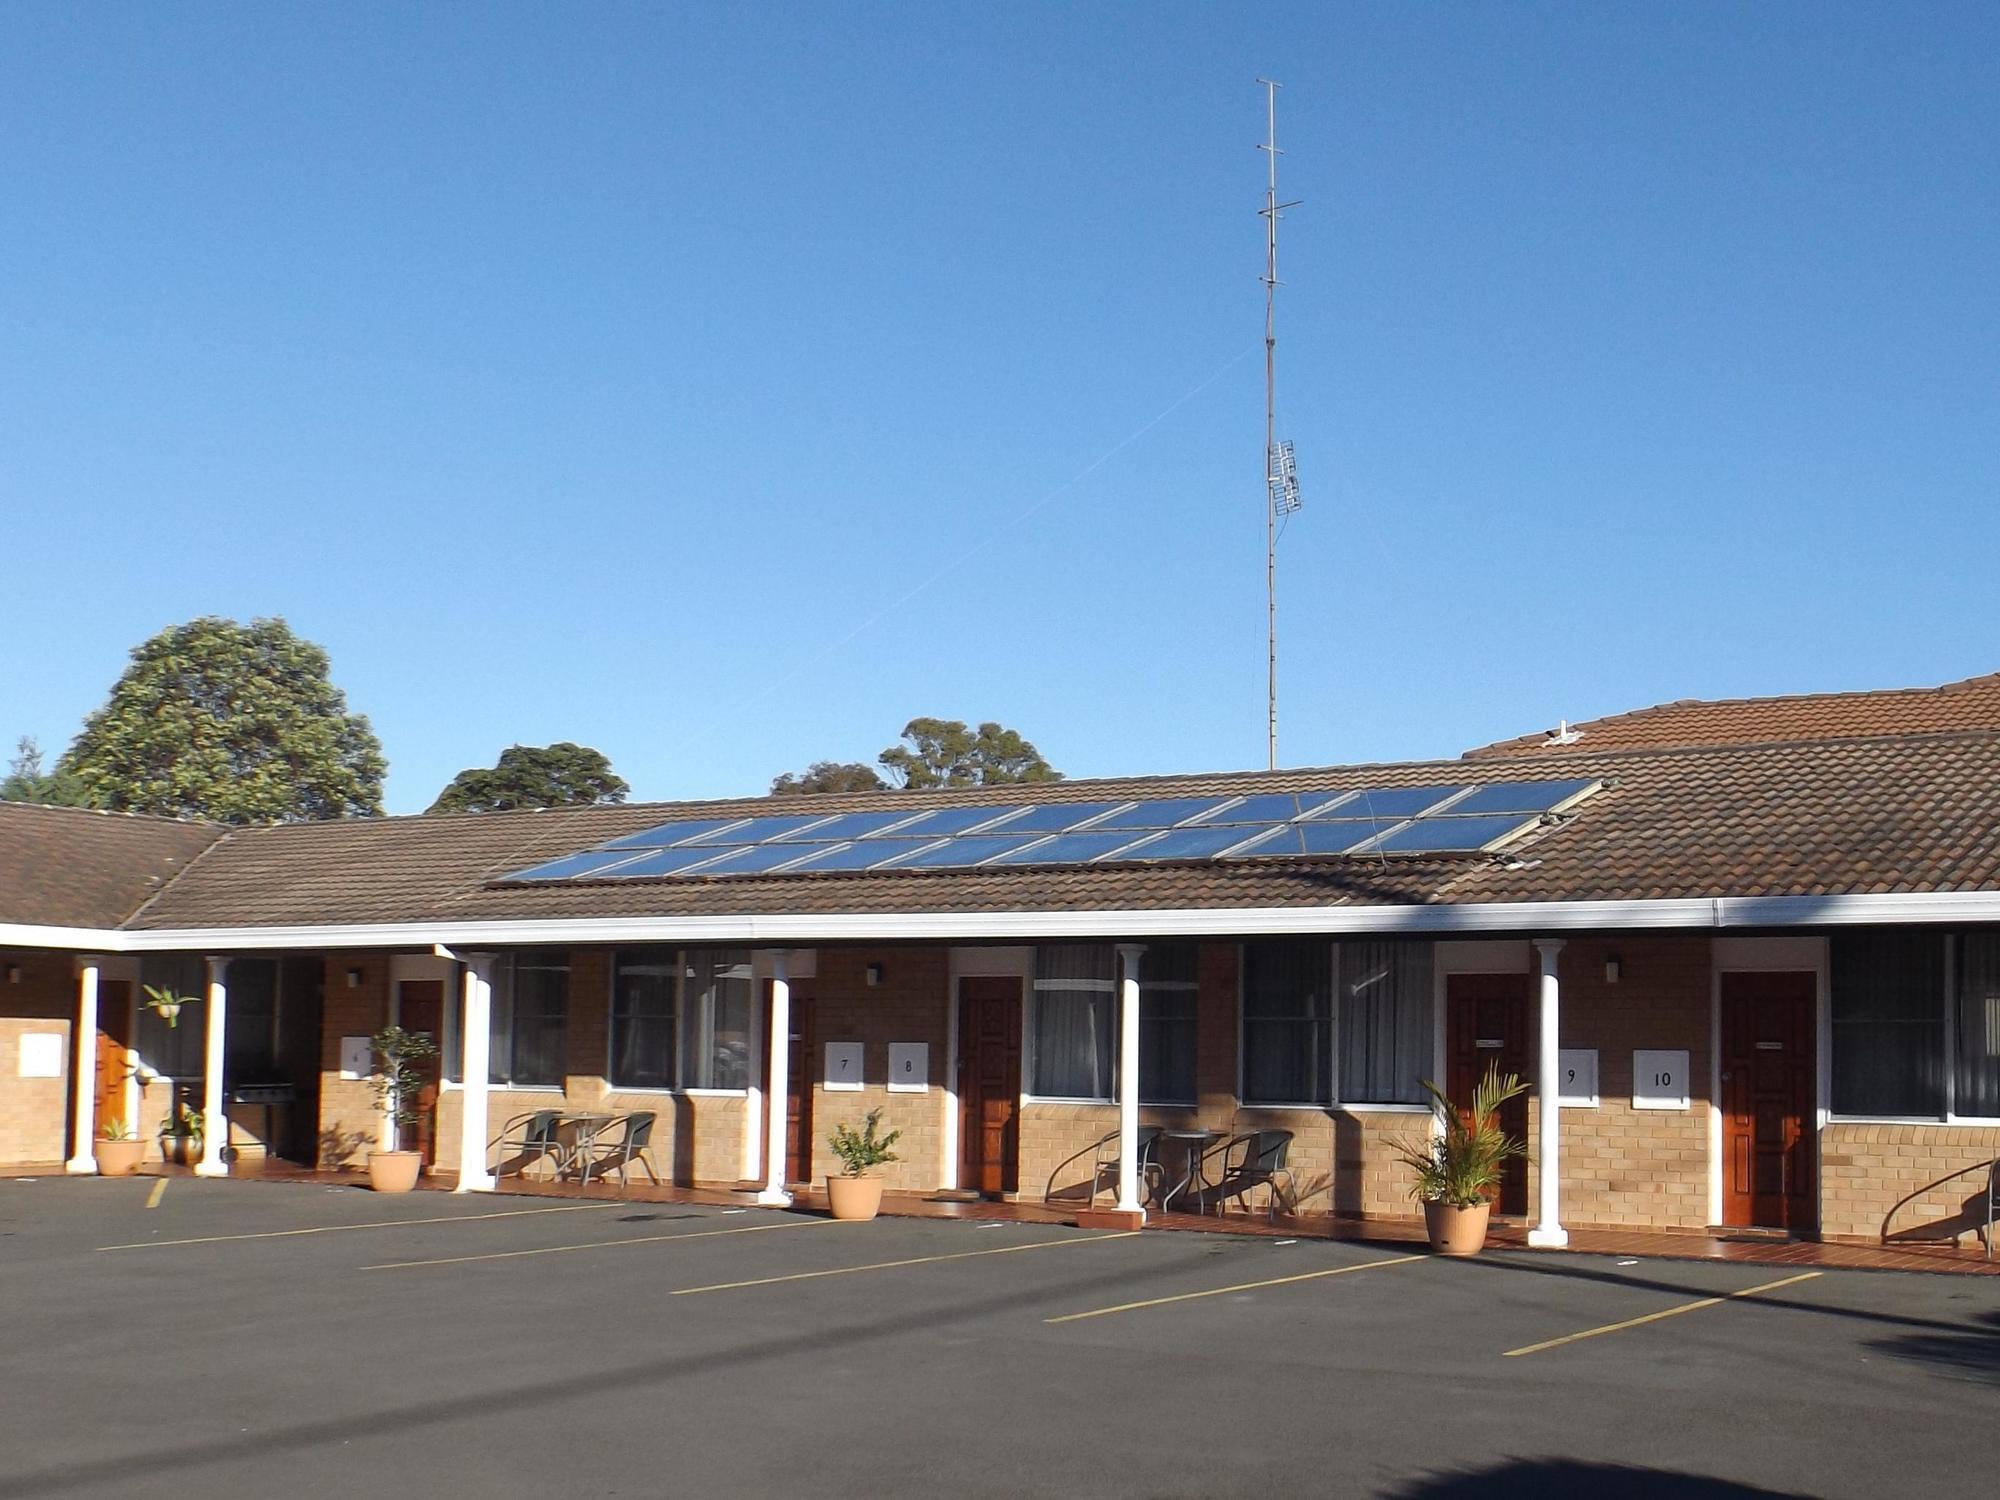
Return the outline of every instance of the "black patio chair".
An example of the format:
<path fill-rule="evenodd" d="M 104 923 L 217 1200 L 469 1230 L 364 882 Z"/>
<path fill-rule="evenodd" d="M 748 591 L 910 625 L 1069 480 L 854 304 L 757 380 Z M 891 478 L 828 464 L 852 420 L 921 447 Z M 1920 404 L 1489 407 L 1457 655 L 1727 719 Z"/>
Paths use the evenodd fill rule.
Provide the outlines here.
<path fill-rule="evenodd" d="M 621 1187 L 627 1185 L 629 1166 L 637 1164 L 655 1186 L 663 1184 L 650 1155 L 650 1140 L 656 1119 L 655 1111 L 642 1111 L 623 1116 L 609 1129 L 596 1132 L 581 1146 L 580 1181 L 587 1185 L 594 1171 L 601 1177 L 613 1169 L 618 1172 Z"/>
<path fill-rule="evenodd" d="M 543 1109 L 515 1116 L 506 1121 L 489 1149 L 495 1163 L 495 1176 L 517 1175 L 525 1178 L 530 1167 L 538 1163 L 552 1165 L 554 1176 L 560 1177 L 567 1166 L 568 1146 L 560 1137 L 561 1110 Z"/>
<path fill-rule="evenodd" d="M 1293 1178 L 1286 1165 L 1293 1132 L 1284 1130 L 1257 1130 L 1233 1136 L 1210 1151 L 1221 1159 L 1217 1180 L 1203 1190 L 1202 1201 L 1213 1195 L 1219 1210 L 1224 1201 L 1233 1197 L 1243 1211 L 1248 1211 L 1247 1195 L 1260 1185 L 1267 1189 L 1267 1217 L 1275 1220 L 1281 1185 L 1284 1193 L 1291 1193 Z"/>
<path fill-rule="evenodd" d="M 1059 1163 L 1048 1179 L 1043 1202 L 1055 1201 L 1057 1182 L 1071 1166 L 1087 1156 L 1092 1159 L 1086 1204 L 1092 1208 L 1099 1193 L 1105 1191 L 1116 1193 L 1119 1170 L 1119 1131 L 1113 1130 Z M 1138 1166 L 1143 1189 L 1148 1198 L 1156 1198 L 1162 1186 L 1163 1170 L 1157 1159 L 1157 1150 L 1164 1128 L 1156 1126 L 1141 1126 L 1137 1134 Z"/>

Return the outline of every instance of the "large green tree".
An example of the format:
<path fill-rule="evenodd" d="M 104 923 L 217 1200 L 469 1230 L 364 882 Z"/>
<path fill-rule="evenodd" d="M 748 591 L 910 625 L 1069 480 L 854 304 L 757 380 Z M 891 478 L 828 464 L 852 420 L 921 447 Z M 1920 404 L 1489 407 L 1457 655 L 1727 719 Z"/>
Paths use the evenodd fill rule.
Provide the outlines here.
<path fill-rule="evenodd" d="M 1062 780 L 1062 774 L 1049 765 L 1034 745 L 1015 731 L 989 721 L 973 729 L 963 722 L 920 717 L 909 722 L 901 733 L 905 743 L 885 749 L 877 759 L 888 779 L 863 763 L 816 762 L 803 773 L 788 773 L 773 780 L 773 795 L 880 790 L 890 786 L 909 789 L 998 785 Z"/>
<path fill-rule="evenodd" d="M 830 761 L 814 762 L 804 773 L 784 773 L 773 780 L 770 790 L 773 796 L 828 792 L 849 792 L 883 790 L 888 785 L 875 769 L 864 763 L 842 763 Z"/>
<path fill-rule="evenodd" d="M 597 750 L 566 741 L 543 747 L 513 745 L 501 753 L 495 768 L 463 770 L 440 794 L 428 812 L 479 812 L 575 805 L 622 803 L 631 788 L 613 772 L 608 758 Z"/>
<path fill-rule="evenodd" d="M 220 617 L 203 617 L 164 630 L 132 650 L 130 665 L 61 759 L 57 775 L 72 775 L 95 804 L 110 809 L 254 824 L 379 815 L 386 761 L 366 717 L 348 712 L 344 694 L 330 682 L 327 651 L 296 636 L 282 619 L 256 619 L 246 626 Z"/>
<path fill-rule="evenodd" d="M 0 780 L 0 801 L 66 806 L 92 806 L 85 789 L 72 774 L 64 772 L 44 772 L 42 752 L 36 737 L 23 735 L 17 742 L 16 754 L 10 762 L 7 776 Z"/>

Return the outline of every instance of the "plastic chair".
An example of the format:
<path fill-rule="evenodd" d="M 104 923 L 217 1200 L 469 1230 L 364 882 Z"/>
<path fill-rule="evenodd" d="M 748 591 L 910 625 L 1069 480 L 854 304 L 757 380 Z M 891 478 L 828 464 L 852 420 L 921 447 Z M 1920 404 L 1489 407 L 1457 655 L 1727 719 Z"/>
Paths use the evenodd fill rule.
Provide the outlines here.
<path fill-rule="evenodd" d="M 1226 1199 L 1235 1198 L 1240 1209 L 1248 1211 L 1247 1195 L 1259 1185 L 1267 1189 L 1267 1218 L 1275 1220 L 1281 1182 L 1286 1194 L 1292 1190 L 1293 1180 L 1286 1164 L 1293 1132 L 1284 1130 L 1259 1130 L 1236 1135 L 1212 1150 L 1223 1158 L 1219 1177 L 1202 1195 L 1203 1203 L 1213 1193 L 1219 1208 Z"/>
<path fill-rule="evenodd" d="M 656 1119 L 656 1112 L 644 1111 L 625 1115 L 616 1122 L 616 1137 L 607 1140 L 608 1131 L 594 1134 L 579 1149 L 584 1155 L 581 1167 L 581 1182 L 587 1185 L 594 1170 L 601 1176 L 615 1167 L 622 1187 L 628 1184 L 628 1168 L 636 1162 L 656 1187 L 662 1183 L 650 1155 L 650 1139 Z"/>
<path fill-rule="evenodd" d="M 1056 1184 L 1068 1168 L 1088 1155 L 1092 1162 L 1086 1206 L 1093 1206 L 1099 1193 L 1105 1191 L 1116 1192 L 1119 1170 L 1119 1131 L 1113 1130 L 1060 1162 L 1049 1177 L 1042 1200 L 1046 1203 L 1055 1201 Z M 1138 1163 L 1141 1180 L 1149 1197 L 1156 1197 L 1162 1185 L 1163 1171 L 1156 1158 L 1157 1147 L 1163 1133 L 1163 1127 L 1143 1126 L 1137 1132 Z"/>
<path fill-rule="evenodd" d="M 561 1176 L 567 1165 L 568 1148 L 559 1135 L 561 1110 L 545 1109 L 516 1116 L 506 1121 L 488 1151 L 494 1156 L 496 1176 L 509 1175 L 509 1163 L 515 1163 L 511 1174 L 526 1178 L 529 1167 L 539 1162 L 551 1163 L 556 1177 Z"/>

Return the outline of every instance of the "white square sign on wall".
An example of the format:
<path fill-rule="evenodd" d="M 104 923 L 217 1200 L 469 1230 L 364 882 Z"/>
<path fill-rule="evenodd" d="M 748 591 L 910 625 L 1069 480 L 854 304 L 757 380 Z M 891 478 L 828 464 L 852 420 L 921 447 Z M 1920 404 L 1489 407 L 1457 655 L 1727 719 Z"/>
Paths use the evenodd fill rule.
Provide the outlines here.
<path fill-rule="evenodd" d="M 889 1070 L 888 1089 L 892 1092 L 926 1092 L 928 1085 L 928 1044 L 923 1042 L 890 1042 L 889 1047 Z"/>
<path fill-rule="evenodd" d="M 1598 1081 L 1598 1053 L 1596 1049 L 1562 1049 L 1559 1053 L 1558 1068 L 1559 1086 L 1558 1095 L 1560 1105 L 1567 1107 L 1595 1107 L 1599 1104 Z"/>
<path fill-rule="evenodd" d="M 830 1042 L 825 1045 L 825 1071 L 823 1086 L 829 1091 L 861 1091 L 864 1082 L 863 1063 L 864 1050 L 861 1041 Z"/>
<path fill-rule="evenodd" d="M 1642 1050 L 1633 1052 L 1633 1107 L 1637 1109 L 1686 1110 L 1691 1107 L 1689 1088 L 1689 1052 L 1685 1050 Z"/>

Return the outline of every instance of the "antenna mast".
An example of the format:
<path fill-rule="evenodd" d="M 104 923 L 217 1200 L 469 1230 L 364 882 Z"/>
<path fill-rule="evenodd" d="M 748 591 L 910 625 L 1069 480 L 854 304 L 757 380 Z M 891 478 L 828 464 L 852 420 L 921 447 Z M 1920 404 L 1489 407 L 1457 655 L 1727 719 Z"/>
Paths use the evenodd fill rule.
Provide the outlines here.
<path fill-rule="evenodd" d="M 1268 177 L 1266 204 L 1259 214 L 1266 220 L 1267 262 L 1262 282 L 1266 290 L 1266 425 L 1265 470 L 1267 509 L 1267 768 L 1277 769 L 1277 655 L 1276 548 L 1279 518 L 1297 512 L 1300 502 L 1292 443 L 1279 443 L 1275 437 L 1275 292 L 1278 286 L 1278 224 L 1283 211 L 1299 202 L 1279 203 L 1277 196 L 1277 159 L 1281 153 L 1275 142 L 1275 96 L 1280 83 L 1259 77 L 1267 95 L 1267 141 L 1257 147 L 1267 153 Z"/>

